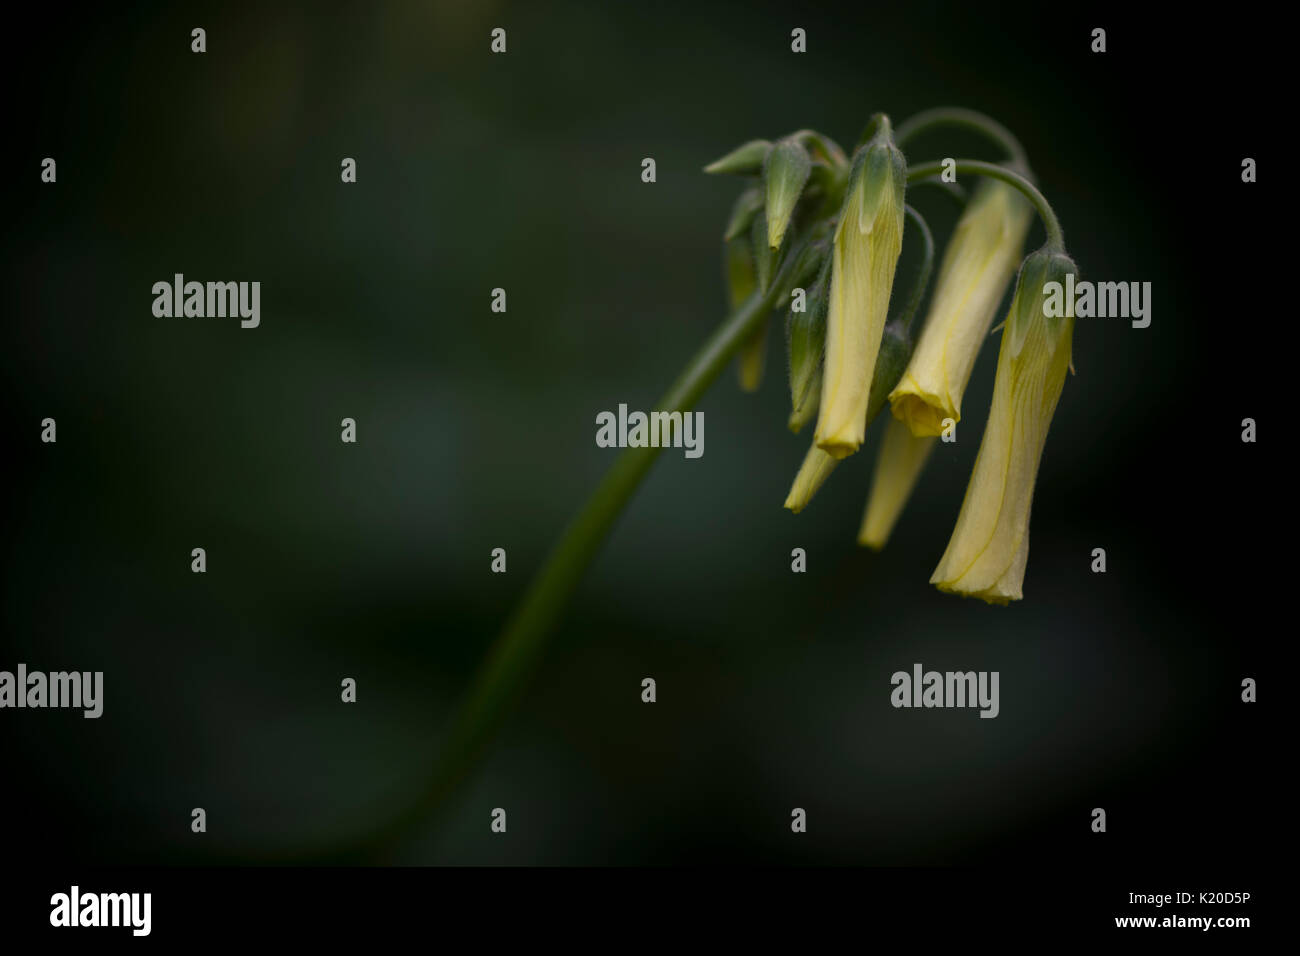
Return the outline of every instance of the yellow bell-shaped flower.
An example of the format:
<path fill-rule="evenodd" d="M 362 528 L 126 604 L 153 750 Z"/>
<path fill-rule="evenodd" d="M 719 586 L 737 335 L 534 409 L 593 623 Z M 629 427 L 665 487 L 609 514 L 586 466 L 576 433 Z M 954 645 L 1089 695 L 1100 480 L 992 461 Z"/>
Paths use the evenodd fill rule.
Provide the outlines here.
<path fill-rule="evenodd" d="M 814 444 L 809 450 L 797 474 L 784 504 L 785 508 L 797 514 L 808 504 L 838 463 L 838 460 L 823 451 Z"/>
<path fill-rule="evenodd" d="M 993 398 L 982 441 L 952 537 L 930 581 L 941 590 L 1001 604 L 1020 599 L 1027 559 L 1030 511 L 1038 467 L 1048 431 L 1070 363 L 1074 320 L 1072 303 L 1064 316 L 1045 315 L 1044 285 L 1063 281 L 1066 274 L 1075 272 L 1074 263 L 1062 252 L 1044 249 L 1029 256 L 1022 267 L 1001 340 Z"/>
<path fill-rule="evenodd" d="M 906 424 L 915 436 L 940 435 L 944 419 L 961 420 L 961 399 L 996 310 L 1015 271 L 1032 217 L 1032 207 L 1015 188 L 995 180 L 982 183 L 959 221 L 945 253 L 925 324 L 908 368 L 889 397 L 893 416 Z"/>
<path fill-rule="evenodd" d="M 876 464 L 871 490 L 858 537 L 858 543 L 880 551 L 885 545 L 897 520 L 906 504 L 937 439 L 932 436 L 916 437 L 901 421 L 890 419 L 882 441 Z"/>

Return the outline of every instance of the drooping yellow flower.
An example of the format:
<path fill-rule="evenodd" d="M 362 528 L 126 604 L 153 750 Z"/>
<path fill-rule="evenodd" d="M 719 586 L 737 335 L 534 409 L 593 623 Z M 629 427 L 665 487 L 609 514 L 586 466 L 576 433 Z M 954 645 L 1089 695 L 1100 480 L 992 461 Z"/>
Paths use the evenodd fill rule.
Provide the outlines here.
<path fill-rule="evenodd" d="M 1074 320 L 1072 303 L 1064 317 L 1044 314 L 1044 284 L 1063 281 L 1066 274 L 1076 272 L 1073 262 L 1063 253 L 1043 249 L 1029 256 L 1023 265 L 1002 335 L 992 403 L 977 458 L 952 537 L 930 581 L 943 591 L 977 597 L 997 605 L 1021 599 L 1028 549 L 1029 518 L 1036 476 L 1045 441 L 1070 362 Z"/>
<path fill-rule="evenodd" d="M 784 504 L 785 508 L 797 514 L 805 507 L 838 463 L 837 459 L 823 451 L 814 444 L 810 448 L 797 474 Z"/>
<path fill-rule="evenodd" d="M 916 437 L 901 421 L 890 419 L 882 441 L 876 464 L 872 486 L 858 538 L 858 543 L 876 550 L 884 547 L 900 515 L 933 448 L 936 438 L 932 436 Z"/>
<path fill-rule="evenodd" d="M 869 392 L 865 421 L 868 425 L 885 406 L 888 392 L 906 364 L 911 353 L 912 343 L 906 325 L 899 319 L 887 325 L 882 335 L 880 348 L 873 372 L 874 380 Z M 829 454 L 814 443 L 806 455 L 785 502 L 785 507 L 797 513 L 806 506 L 840 460 Z M 820 369 L 811 387 L 820 388 Z M 798 408 L 791 419 L 793 424 L 800 413 Z M 910 437 L 906 428 L 899 426 Z M 890 419 L 891 425 L 899 424 Z M 916 465 L 918 471 L 922 462 Z"/>
<path fill-rule="evenodd" d="M 828 306 L 826 348 L 819 416 L 814 437 L 817 446 L 834 458 L 842 458 L 857 450 L 865 435 L 867 403 L 887 314 L 895 270 L 901 250 L 904 211 L 903 196 L 906 174 L 902 156 L 890 139 L 887 129 L 865 150 L 855 172 L 833 240 L 831 289 Z"/>
<path fill-rule="evenodd" d="M 962 396 L 998 305 L 1015 270 L 1032 217 L 1032 207 L 1016 189 L 1004 183 L 990 180 L 982 183 L 958 223 L 946 251 L 925 325 L 907 370 L 889 398 L 893 415 L 919 436 L 941 434 L 945 417 L 960 422 Z"/>

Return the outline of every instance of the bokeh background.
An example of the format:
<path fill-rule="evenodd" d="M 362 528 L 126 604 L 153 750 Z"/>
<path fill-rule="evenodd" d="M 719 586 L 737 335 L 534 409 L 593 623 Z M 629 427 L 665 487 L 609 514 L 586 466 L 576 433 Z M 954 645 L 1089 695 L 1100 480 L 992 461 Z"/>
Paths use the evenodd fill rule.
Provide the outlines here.
<path fill-rule="evenodd" d="M 1118 319 L 1079 320 L 1074 361 L 1040 470 L 1024 602 L 1005 610 L 941 595 L 927 583 L 959 510 L 992 388 L 996 342 L 984 350 L 967 396 L 959 443 L 938 448 L 885 554 L 854 545 L 879 429 L 797 518 L 780 507 L 808 440 L 790 435 L 778 319 L 761 392 L 742 396 L 730 369 L 704 399 L 705 457 L 664 454 L 609 539 L 483 761 L 441 814 L 419 822 L 373 862 L 485 864 L 805 863 L 878 864 L 1249 859 L 1266 851 L 1272 756 L 1265 742 L 1283 570 L 1264 549 L 1280 532 L 1281 476 L 1261 459 L 1281 439 L 1286 357 L 1271 303 L 1286 254 L 1263 238 L 1285 187 L 1266 161 L 1276 78 L 1268 23 L 1147 21 L 1124 5 L 1075 11 L 948 4 L 438 3 L 129 6 L 77 20 L 47 8 L 10 39 L 2 348 L 6 469 L 2 668 L 104 670 L 106 713 L 0 711 L 6 856 L 122 863 L 333 859 L 416 799 L 461 695 L 549 546 L 613 459 L 593 442 L 598 410 L 649 407 L 724 313 L 720 234 L 738 186 L 699 169 L 743 140 L 814 126 L 851 147 L 869 114 L 956 104 L 991 112 L 1020 135 L 1085 278 L 1153 282 L 1153 325 L 1141 331 Z M 1002 715 L 891 709 L 889 674 L 912 666 L 1000 671 Z M 260 280 L 263 323 L 153 317 L 151 285 L 178 272 L 199 280 Z M 977 138 L 918 139 L 910 157 L 997 156 Z M 956 215 L 942 194 L 914 193 L 942 241 Z M 1260 158 L 1262 183 L 1240 183 L 1241 157 Z M 1239 702 L 1244 676 L 1261 680 L 1261 704 Z M 508 809 L 508 836 L 488 832 L 492 807 Z M 1261 445 L 1238 440 L 1246 415 L 1260 421 Z M 58 159 L 58 185 L 39 183 L 42 157 Z M 488 54 L 494 26 L 508 29 L 508 54 Z M 1092 27 L 1108 28 L 1109 52 L 1089 53 Z M 358 160 L 358 184 L 339 183 L 342 157 Z M 808 810 L 808 834 L 790 833 L 791 807 Z M 338 441 L 343 416 L 358 420 L 358 444 Z M 339 702 L 341 678 L 358 680 L 359 703 Z M 58 419 L 57 445 L 39 443 L 43 417 Z M 190 808 L 207 809 L 208 833 L 190 833 Z M 207 574 L 190 573 L 191 548 L 207 548 Z M 508 549 L 508 573 L 488 572 L 494 547 Z M 807 549 L 808 573 L 790 573 L 791 548 Z M 658 680 L 658 704 L 639 701 L 644 676 Z M 789 52 L 793 27 L 807 29 L 808 53 Z M 1108 549 L 1108 574 L 1088 570 L 1096 546 Z M 492 288 L 508 290 L 508 313 L 489 311 Z M 1109 812 L 1105 837 L 1088 829 L 1096 806 Z M 194 26 L 207 29 L 207 54 L 189 52 Z M 644 156 L 656 158 L 658 183 L 640 182 Z"/>

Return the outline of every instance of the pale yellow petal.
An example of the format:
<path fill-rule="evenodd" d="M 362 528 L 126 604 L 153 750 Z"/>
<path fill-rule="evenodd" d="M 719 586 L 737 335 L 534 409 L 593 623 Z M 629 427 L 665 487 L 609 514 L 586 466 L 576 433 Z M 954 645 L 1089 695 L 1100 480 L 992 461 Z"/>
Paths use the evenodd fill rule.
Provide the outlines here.
<path fill-rule="evenodd" d="M 884 547 L 913 490 L 936 441 L 934 437 L 915 437 L 904 423 L 890 419 L 884 435 L 876 464 L 871 490 L 858 537 L 859 544 L 878 550 Z"/>

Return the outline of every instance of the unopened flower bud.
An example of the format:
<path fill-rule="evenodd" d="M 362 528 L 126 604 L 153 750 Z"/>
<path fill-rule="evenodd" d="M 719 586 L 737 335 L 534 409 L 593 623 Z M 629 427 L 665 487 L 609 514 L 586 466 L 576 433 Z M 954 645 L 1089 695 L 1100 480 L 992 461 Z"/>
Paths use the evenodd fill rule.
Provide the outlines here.
<path fill-rule="evenodd" d="M 791 430 L 797 433 L 816 413 L 820 400 L 825 338 L 827 303 L 829 292 L 831 263 L 829 255 L 824 258 L 818 277 L 806 293 L 803 311 L 789 310 L 786 324 L 792 411 L 788 424 Z"/>
<path fill-rule="evenodd" d="M 750 245 L 754 260 L 759 291 L 763 294 L 767 293 L 773 273 L 775 255 L 767 241 L 768 228 L 765 210 L 759 209 L 755 215 L 750 228 Z"/>
<path fill-rule="evenodd" d="M 726 282 L 729 308 L 734 311 L 757 289 L 757 279 L 754 260 L 748 237 L 731 240 L 725 243 L 724 258 L 726 269 Z"/>
<path fill-rule="evenodd" d="M 761 385 L 765 366 L 768 335 L 768 325 L 766 321 L 759 325 L 742 345 L 737 357 L 737 370 L 739 383 L 741 390 L 750 393 L 757 391 Z"/>
<path fill-rule="evenodd" d="M 853 173 L 835 236 L 832 257 L 832 277 L 828 308 L 826 350 L 820 410 L 815 436 L 816 444 L 835 458 L 842 458 L 857 450 L 864 438 L 868 398 L 887 315 L 895 270 L 901 250 L 904 210 L 905 165 L 901 153 L 892 145 L 887 120 L 870 144 L 862 150 Z"/>
<path fill-rule="evenodd" d="M 869 387 L 865 422 L 868 426 L 885 405 L 888 397 L 906 368 L 913 353 L 913 344 L 909 331 L 901 321 L 896 319 L 885 326 Z"/>
<path fill-rule="evenodd" d="M 726 255 L 729 303 L 732 310 L 737 309 L 758 288 L 758 276 L 751 238 L 747 237 L 730 240 L 726 245 Z M 756 392 L 761 384 L 766 352 L 767 324 L 764 320 L 742 344 L 737 356 L 737 371 L 740 388 L 746 392 Z"/>
<path fill-rule="evenodd" d="M 763 166 L 768 232 L 767 243 L 773 250 L 780 247 L 796 205 L 812 171 L 812 161 L 808 152 L 798 139 L 791 137 L 779 141 L 767 154 Z"/>

